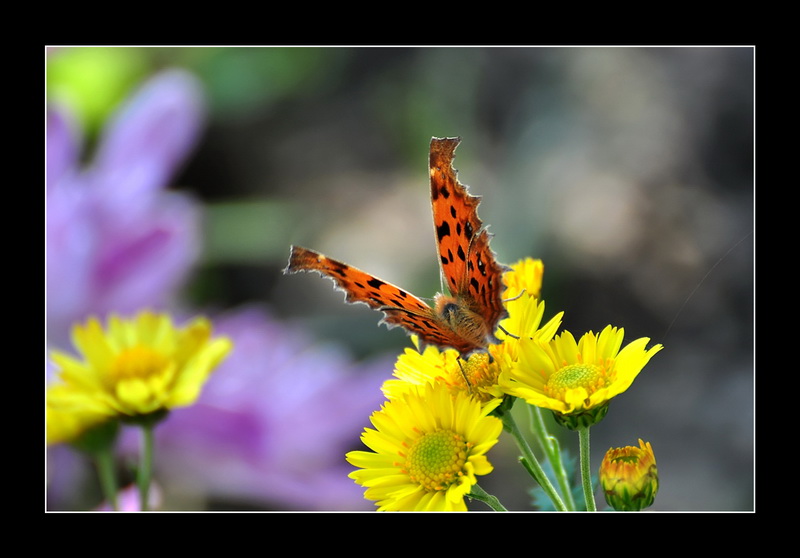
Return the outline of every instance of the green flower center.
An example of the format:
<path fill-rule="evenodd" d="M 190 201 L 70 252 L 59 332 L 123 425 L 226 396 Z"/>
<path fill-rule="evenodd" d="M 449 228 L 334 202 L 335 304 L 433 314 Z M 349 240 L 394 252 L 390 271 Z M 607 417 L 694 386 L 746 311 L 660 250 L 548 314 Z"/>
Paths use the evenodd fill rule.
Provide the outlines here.
<path fill-rule="evenodd" d="M 139 378 L 144 379 L 153 376 L 162 372 L 167 363 L 167 359 L 160 354 L 149 347 L 139 345 L 124 350 L 117 356 L 111 367 L 110 375 L 112 380 L 116 381 L 128 379 Z"/>
<path fill-rule="evenodd" d="M 604 368 L 596 365 L 588 364 L 571 364 L 560 369 L 551 375 L 545 387 L 546 392 L 549 396 L 563 400 L 563 395 L 567 390 L 581 387 L 585 388 L 590 395 L 599 389 L 608 385 L 608 380 Z"/>
<path fill-rule="evenodd" d="M 468 455 L 469 445 L 458 435 L 451 431 L 441 430 L 423 436 L 415 441 L 411 446 L 406 458 L 405 467 L 410 479 L 424 487 L 428 491 L 446 490 L 461 474 Z"/>

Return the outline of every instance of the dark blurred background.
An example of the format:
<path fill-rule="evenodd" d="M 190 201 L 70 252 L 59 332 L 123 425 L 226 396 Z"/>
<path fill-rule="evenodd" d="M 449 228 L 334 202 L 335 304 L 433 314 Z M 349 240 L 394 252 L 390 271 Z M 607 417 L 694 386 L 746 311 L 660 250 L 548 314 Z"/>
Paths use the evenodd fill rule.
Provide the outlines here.
<path fill-rule="evenodd" d="M 593 468 L 610 446 L 636 445 L 638 437 L 653 443 L 662 485 L 652 510 L 751 510 L 754 506 L 754 49 L 749 47 L 651 48 L 306 48 L 105 48 L 121 78 L 107 73 L 108 90 L 123 90 L 161 68 L 182 67 L 200 77 L 209 101 L 209 120 L 201 142 L 174 187 L 191 193 L 206 205 L 203 260 L 183 294 L 193 305 L 226 308 L 254 301 L 266 302 L 282 320 L 313 332 L 316 338 L 342 345 L 358 359 L 397 354 L 410 343 L 404 332 L 376 326 L 379 315 L 362 305 L 348 306 L 330 282 L 313 275 L 282 276 L 291 243 L 305 245 L 375 274 L 426 298 L 440 289 L 428 190 L 427 155 L 431 136 L 462 136 L 455 163 L 461 182 L 483 198 L 479 214 L 494 235 L 492 247 L 504 264 L 530 255 L 545 262 L 543 294 L 549 316 L 564 310 L 563 327 L 578 335 L 610 324 L 624 327 L 628 341 L 645 336 L 665 346 L 626 392 L 613 401 L 606 419 L 592 430 Z M 497 470 L 480 483 L 512 509 L 529 509 L 526 478 L 507 438 L 489 455 Z M 64 72 L 73 49 L 62 47 L 49 53 L 51 84 Z M 106 108 L 86 109 L 86 127 L 97 126 Z M 576 451 L 578 437 L 563 432 L 562 444 Z"/>

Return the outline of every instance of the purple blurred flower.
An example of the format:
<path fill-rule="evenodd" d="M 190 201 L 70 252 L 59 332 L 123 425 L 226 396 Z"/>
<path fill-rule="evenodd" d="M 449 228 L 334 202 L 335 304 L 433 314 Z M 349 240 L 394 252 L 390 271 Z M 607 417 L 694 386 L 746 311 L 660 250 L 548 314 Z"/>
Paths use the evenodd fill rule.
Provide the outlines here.
<path fill-rule="evenodd" d="M 379 385 L 391 375 L 394 358 L 389 358 L 367 365 L 357 365 L 339 351 L 314 344 L 303 335 L 274 320 L 259 308 L 246 308 L 215 318 L 215 334 L 227 335 L 233 340 L 234 350 L 213 374 L 195 406 L 175 410 L 156 429 L 155 467 L 157 480 L 166 493 L 180 486 L 210 497 L 272 509 L 305 510 L 371 510 L 375 507 L 363 498 L 363 489 L 346 476 L 352 469 L 344 459 L 345 452 L 360 446 L 359 437 L 371 414 L 384 400 Z"/>
<path fill-rule="evenodd" d="M 171 69 L 153 77 L 111 118 L 102 135 L 91 165 L 81 167 L 81 138 L 69 114 L 59 107 L 50 107 L 47 116 L 46 252 L 47 326 L 51 344 L 64 345 L 71 325 L 91 314 L 104 315 L 111 311 L 129 313 L 144 307 L 161 307 L 182 283 L 199 253 L 199 208 L 188 196 L 164 190 L 193 147 L 200 133 L 204 114 L 204 103 L 199 83 L 189 73 Z"/>

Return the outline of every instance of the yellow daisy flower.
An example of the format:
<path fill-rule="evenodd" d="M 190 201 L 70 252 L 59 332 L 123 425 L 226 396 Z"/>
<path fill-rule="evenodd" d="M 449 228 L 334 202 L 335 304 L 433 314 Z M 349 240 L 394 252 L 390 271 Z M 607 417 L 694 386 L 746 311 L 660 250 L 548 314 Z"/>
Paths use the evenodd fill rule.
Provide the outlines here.
<path fill-rule="evenodd" d="M 497 443 L 502 427 L 502 421 L 488 414 L 499 404 L 499 400 L 482 406 L 478 401 L 464 393 L 452 395 L 444 384 L 436 383 L 409 390 L 397 398 L 388 401 L 370 417 L 375 429 L 366 428 L 360 440 L 373 451 L 351 451 L 346 455 L 347 462 L 359 468 L 349 475 L 357 484 L 366 487 L 365 498 L 376 501 L 379 511 L 466 511 L 465 497 L 477 482 L 476 476 L 489 474 L 494 469 L 484 454 Z"/>
<path fill-rule="evenodd" d="M 603 488 L 605 499 L 609 506 L 618 511 L 639 511 L 652 505 L 658 490 L 658 475 L 655 458 L 650 442 L 646 443 L 639 439 L 639 447 L 628 446 L 623 448 L 611 448 L 605 455 L 600 467 L 599 474 L 600 482 Z"/>
<path fill-rule="evenodd" d="M 626 391 L 647 362 L 664 347 L 658 344 L 646 350 L 649 338 L 637 339 L 620 350 L 624 336 L 624 329 L 608 325 L 598 336 L 589 331 L 577 344 L 571 333 L 565 332 L 546 344 L 534 339 L 521 339 L 518 345 L 519 358 L 501 373 L 499 383 L 504 392 L 523 399 L 530 404 L 554 411 L 557 420 L 568 428 L 577 429 L 588 426 L 602 419 L 612 398 Z"/>
<path fill-rule="evenodd" d="M 211 338 L 212 326 L 206 318 L 197 318 L 182 328 L 176 328 L 168 315 L 142 312 L 133 319 L 124 320 L 112 314 L 105 331 L 97 319 L 91 318 L 83 325 L 76 325 L 72 332 L 73 342 L 81 358 L 58 351 L 51 352 L 51 358 L 58 368 L 59 381 L 48 387 L 46 396 L 47 416 L 47 438 L 54 443 L 70 439 L 87 427 L 112 417 L 135 418 L 191 404 L 196 400 L 207 377 L 233 347 L 227 338 Z"/>

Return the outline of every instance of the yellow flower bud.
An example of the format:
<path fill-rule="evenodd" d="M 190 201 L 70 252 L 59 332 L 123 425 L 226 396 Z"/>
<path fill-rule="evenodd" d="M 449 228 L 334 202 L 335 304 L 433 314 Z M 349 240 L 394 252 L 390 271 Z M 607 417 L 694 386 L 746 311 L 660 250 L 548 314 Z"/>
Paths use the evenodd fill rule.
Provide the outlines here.
<path fill-rule="evenodd" d="M 608 450 L 600 466 L 599 474 L 606 501 L 610 507 L 618 511 L 639 511 L 652 505 L 658 489 L 658 476 L 655 457 L 650 442 L 645 443 L 639 438 L 639 447 L 612 448 Z"/>

